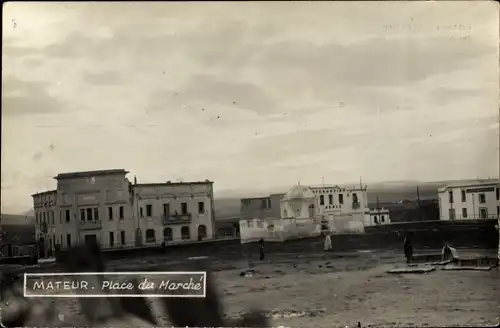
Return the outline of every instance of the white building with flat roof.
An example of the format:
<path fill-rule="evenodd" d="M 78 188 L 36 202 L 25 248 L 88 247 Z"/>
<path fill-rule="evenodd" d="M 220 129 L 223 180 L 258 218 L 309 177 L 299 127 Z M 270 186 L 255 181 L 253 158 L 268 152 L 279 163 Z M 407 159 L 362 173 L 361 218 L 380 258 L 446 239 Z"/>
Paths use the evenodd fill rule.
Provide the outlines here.
<path fill-rule="evenodd" d="M 498 218 L 500 215 L 500 199 L 499 180 L 486 179 L 488 180 L 466 181 L 453 183 L 442 187 L 438 189 L 440 217 L 441 220 L 450 220 L 489 219 Z"/>
<path fill-rule="evenodd" d="M 57 189 L 32 195 L 34 204 L 36 235 L 42 257 L 52 256 L 57 245 L 63 250 L 77 244 L 95 241 L 103 248 L 109 249 L 135 246 L 189 242 L 214 238 L 214 213 L 213 182 L 208 180 L 200 182 L 174 182 L 146 184 L 131 183 L 126 177 L 128 172 L 122 169 L 66 173 L 56 176 Z"/>
<path fill-rule="evenodd" d="M 370 209 L 369 213 L 370 217 L 370 220 L 369 225 L 384 225 L 389 224 L 391 223 L 390 212 L 389 210 L 384 208 L 379 208 L 381 209 Z"/>

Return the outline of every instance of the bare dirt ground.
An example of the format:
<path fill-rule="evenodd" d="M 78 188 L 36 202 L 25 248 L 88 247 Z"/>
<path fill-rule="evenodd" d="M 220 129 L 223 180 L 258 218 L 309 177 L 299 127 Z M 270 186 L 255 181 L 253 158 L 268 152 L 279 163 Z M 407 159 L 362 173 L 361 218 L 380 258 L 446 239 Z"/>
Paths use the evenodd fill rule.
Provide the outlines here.
<path fill-rule="evenodd" d="M 223 297 L 226 316 L 236 317 L 255 308 L 260 308 L 268 314 L 273 326 L 303 327 L 324 327 L 355 326 L 359 320 L 363 327 L 394 326 L 442 326 L 455 325 L 476 326 L 496 324 L 500 311 L 500 272 L 495 268 L 489 271 L 442 271 L 439 266 L 436 271 L 425 274 L 394 275 L 386 273 L 389 269 L 405 266 L 401 252 L 381 251 L 361 252 L 293 255 L 289 254 L 268 254 L 265 262 L 254 259 L 224 260 L 210 259 L 219 292 Z M 110 262 L 109 269 L 138 269 L 156 271 L 179 270 L 187 260 L 168 261 L 165 257 L 148 259 Z M 75 326 L 84 326 L 78 299 L 53 299 L 66 325 L 70 323 Z M 152 305 L 160 320 L 159 326 L 169 325 L 168 318 L 156 310 L 158 306 L 152 300 Z M 239 276 L 244 270 L 255 270 L 246 277 Z M 474 255 L 465 251 L 460 250 L 461 254 Z M 61 326 L 57 321 L 52 326 Z"/>

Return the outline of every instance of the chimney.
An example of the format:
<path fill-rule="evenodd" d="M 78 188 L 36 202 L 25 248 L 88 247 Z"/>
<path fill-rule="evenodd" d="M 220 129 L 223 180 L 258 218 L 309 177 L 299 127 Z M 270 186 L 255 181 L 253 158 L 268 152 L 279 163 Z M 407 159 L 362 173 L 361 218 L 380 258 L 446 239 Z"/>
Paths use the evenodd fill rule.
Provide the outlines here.
<path fill-rule="evenodd" d="M 137 185 L 137 178 L 138 177 L 134 176 L 134 185 Z"/>

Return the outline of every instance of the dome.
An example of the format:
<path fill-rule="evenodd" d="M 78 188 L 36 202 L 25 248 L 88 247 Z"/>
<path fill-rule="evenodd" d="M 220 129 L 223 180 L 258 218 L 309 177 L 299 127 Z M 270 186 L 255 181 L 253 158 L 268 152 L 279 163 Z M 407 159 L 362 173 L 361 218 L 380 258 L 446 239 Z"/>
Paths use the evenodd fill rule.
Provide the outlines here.
<path fill-rule="evenodd" d="M 286 201 L 300 199 L 311 199 L 315 198 L 314 194 L 310 188 L 305 186 L 297 185 L 292 188 L 284 195 L 283 200 Z"/>

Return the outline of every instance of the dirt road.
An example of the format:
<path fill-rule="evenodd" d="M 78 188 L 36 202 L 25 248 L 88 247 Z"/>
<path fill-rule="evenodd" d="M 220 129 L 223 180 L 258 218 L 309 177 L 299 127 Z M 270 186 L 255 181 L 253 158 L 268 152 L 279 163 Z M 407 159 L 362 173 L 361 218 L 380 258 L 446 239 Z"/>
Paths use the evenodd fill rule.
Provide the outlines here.
<path fill-rule="evenodd" d="M 265 262 L 251 261 L 243 259 L 230 261 L 211 259 L 219 292 L 224 295 L 225 314 L 230 317 L 236 317 L 254 308 L 261 308 L 270 316 L 273 326 L 324 327 L 355 326 L 359 320 L 363 326 L 395 326 L 477 325 L 494 324 L 500 312 L 500 273 L 495 269 L 486 272 L 470 271 L 443 271 L 439 269 L 427 274 L 405 275 L 390 275 L 385 272 L 397 266 L 404 266 L 401 254 L 388 251 L 360 252 L 298 255 L 294 254 L 270 254 Z M 181 269 L 184 261 L 170 262 L 163 258 L 130 261 L 125 267 L 138 269 L 163 271 Z M 77 299 L 55 299 L 60 314 L 73 325 L 78 326 L 84 324 Z M 124 261 L 110 263 L 110 269 L 123 268 Z M 162 325 L 169 325 L 168 318 L 158 313 Z M 252 270 L 243 278 L 240 273 L 247 270 Z"/>

